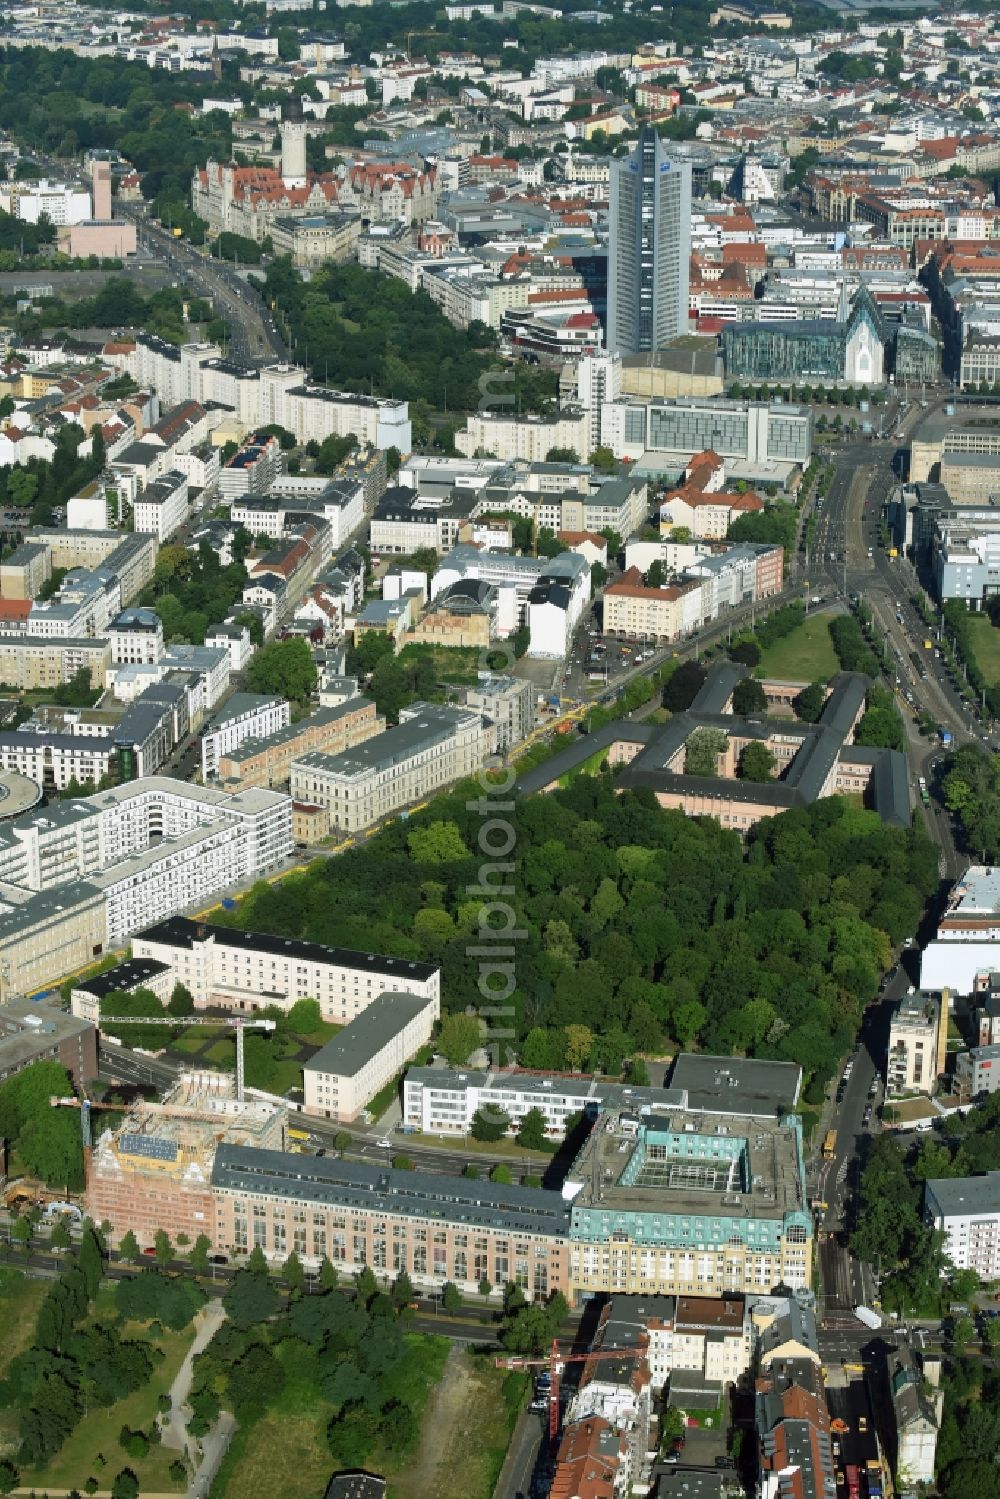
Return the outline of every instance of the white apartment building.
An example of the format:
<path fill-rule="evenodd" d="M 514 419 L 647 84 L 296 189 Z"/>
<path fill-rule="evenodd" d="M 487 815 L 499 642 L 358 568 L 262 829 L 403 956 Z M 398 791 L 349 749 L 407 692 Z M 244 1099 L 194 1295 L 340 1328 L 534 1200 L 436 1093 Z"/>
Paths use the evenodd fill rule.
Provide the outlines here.
<path fill-rule="evenodd" d="M 187 518 L 189 511 L 189 481 L 186 475 L 178 470 L 172 469 L 143 489 L 137 496 L 133 506 L 134 530 L 139 533 L 153 535 L 161 543 L 167 540 Z"/>
<path fill-rule="evenodd" d="M 936 933 L 921 954 L 920 987 L 928 991 L 947 991 L 966 996 L 974 991 L 976 974 L 1000 968 L 1000 867 L 971 865 L 953 887 Z"/>
<path fill-rule="evenodd" d="M 294 800 L 316 803 L 328 809 L 332 827 L 348 832 L 363 830 L 441 788 L 478 770 L 486 756 L 487 734 L 480 715 L 463 709 L 418 702 L 401 711 L 399 724 L 339 755 L 308 754 L 291 766 L 290 790 Z"/>
<path fill-rule="evenodd" d="M 407 403 L 333 391 L 307 383 L 307 372 L 301 367 L 279 364 L 258 369 L 241 369 L 223 360 L 218 345 L 192 343 L 178 348 L 150 334 L 136 336 L 134 348 L 119 361 L 141 386 L 155 388 L 164 407 L 187 401 L 214 402 L 231 408 L 249 430 L 277 423 L 293 432 L 300 442 L 353 434 L 361 444 L 408 453 L 413 445 Z"/>
<path fill-rule="evenodd" d="M 210 627 L 205 636 L 205 647 L 226 651 L 230 673 L 235 674 L 243 670 L 253 655 L 253 648 L 248 625 L 226 622 L 222 624 Z"/>
<path fill-rule="evenodd" d="M 568 449 L 584 462 L 590 451 L 591 415 L 580 408 L 571 407 L 562 410 L 552 416 L 520 416 L 511 411 L 474 413 L 469 415 L 466 428 L 455 433 L 455 450 L 468 457 L 485 454 L 504 461 L 523 460 L 530 462 L 544 462 L 552 449 Z"/>
<path fill-rule="evenodd" d="M 290 704 L 280 697 L 254 694 L 236 693 L 205 728 L 201 738 L 202 776 L 205 781 L 216 775 L 220 759 L 249 739 L 267 736 L 290 724 Z"/>
<path fill-rule="evenodd" d="M 111 659 L 114 664 L 156 664 L 163 656 L 164 646 L 162 623 L 158 614 L 152 609 L 137 606 L 123 609 L 111 620 L 107 630 L 107 636 L 111 652 Z"/>
<path fill-rule="evenodd" d="M 352 481 L 337 481 L 321 476 L 277 474 L 273 480 L 267 494 L 235 499 L 231 511 L 231 520 L 256 536 L 264 535 L 276 540 L 283 536 L 298 503 L 309 512 L 317 510 L 330 525 L 333 549 L 338 550 L 360 526 L 364 518 L 364 493 L 361 485 Z"/>
<path fill-rule="evenodd" d="M 121 610 L 123 600 L 121 579 L 104 566 L 91 569 L 75 569 L 68 574 L 55 597 L 41 602 L 33 600 L 28 618 L 27 634 L 42 639 L 105 637 L 110 620 Z"/>
<path fill-rule="evenodd" d="M 69 733 L 33 733 L 22 730 L 0 733 L 0 768 L 6 771 L 16 771 L 29 777 L 41 787 L 54 786 L 56 790 L 63 790 L 74 780 L 79 786 L 91 781 L 95 786 L 112 770 L 117 748 L 112 738 Z"/>
<path fill-rule="evenodd" d="M 0 880 L 27 897 L 33 892 L 42 893 L 70 927 L 81 903 L 101 898 L 102 928 L 107 944 L 114 947 L 152 918 L 167 916 L 212 897 L 235 884 L 250 881 L 289 858 L 293 849 L 290 799 L 277 793 L 255 789 L 231 795 L 152 775 L 88 797 L 59 801 L 0 828 Z M 51 977 L 61 971 L 58 932 L 50 933 Z"/>
<path fill-rule="evenodd" d="M 569 551 L 548 560 L 497 552 L 485 552 L 474 546 L 459 543 L 442 561 L 431 582 L 432 598 L 436 598 L 447 588 L 463 579 L 486 581 L 498 590 L 497 632 L 501 637 L 513 633 L 523 622 L 530 627 L 528 654 L 546 657 L 564 655 L 569 641 L 591 598 L 591 574 L 585 558 Z"/>
<path fill-rule="evenodd" d="M 44 214 L 53 225 L 60 226 L 80 223 L 91 218 L 91 193 L 68 184 L 41 179 L 36 181 L 13 182 L 5 185 L 0 195 L 0 206 L 14 217 L 37 225 Z"/>
<path fill-rule="evenodd" d="M 356 1120 L 366 1106 L 403 1068 L 412 1056 L 430 1040 L 439 1011 L 439 999 L 405 992 L 384 991 L 343 1030 L 331 1039 L 303 1065 L 304 1113 L 346 1122 Z"/>
<path fill-rule="evenodd" d="M 940 999 L 931 994 L 919 992 L 903 997 L 891 1019 L 887 1059 L 886 1090 L 890 1095 L 917 1091 L 932 1095 L 937 1081 L 940 1034 L 942 1022 L 942 1005 Z"/>
<path fill-rule="evenodd" d="M 977 1176 L 928 1180 L 925 1184 L 924 1219 L 929 1226 L 945 1233 L 944 1252 L 955 1268 L 974 1270 L 983 1281 L 993 1281 L 1000 1277 L 1000 1170 Z"/>
<path fill-rule="evenodd" d="M 178 917 L 141 931 L 132 939 L 133 956 L 168 964 L 175 978 L 189 989 L 199 1010 L 215 1005 L 234 1011 L 253 1011 L 274 1003 L 290 1008 L 300 998 L 315 998 L 326 1021 L 339 1024 L 352 1021 L 385 991 L 404 991 L 440 1005 L 440 971 L 431 964 L 205 924 Z"/>

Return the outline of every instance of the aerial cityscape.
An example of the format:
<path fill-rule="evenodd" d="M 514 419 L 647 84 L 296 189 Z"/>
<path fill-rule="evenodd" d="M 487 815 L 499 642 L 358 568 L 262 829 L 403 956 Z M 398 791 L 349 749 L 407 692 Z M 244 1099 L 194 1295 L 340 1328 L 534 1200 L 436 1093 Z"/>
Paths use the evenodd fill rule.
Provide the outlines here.
<path fill-rule="evenodd" d="M 529 0 L 218 0 L 173 11 L 42 0 L 7 9 L 0 30 L 0 1493 L 119 1499 L 1000 1499 L 1000 21 L 985 7 L 925 12 L 908 0 L 542 4 Z"/>

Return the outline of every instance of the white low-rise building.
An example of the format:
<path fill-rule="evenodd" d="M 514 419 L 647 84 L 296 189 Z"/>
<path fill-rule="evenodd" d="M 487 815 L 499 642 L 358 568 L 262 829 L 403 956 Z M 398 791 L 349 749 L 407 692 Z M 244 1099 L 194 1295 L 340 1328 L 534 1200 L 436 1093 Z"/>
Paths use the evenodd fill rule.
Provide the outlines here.
<path fill-rule="evenodd" d="M 407 1062 L 430 1040 L 439 1011 L 439 999 L 405 992 L 384 991 L 339 1034 L 330 1039 L 303 1067 L 304 1112 L 349 1123 L 359 1117 L 367 1104 L 400 1073 Z"/>

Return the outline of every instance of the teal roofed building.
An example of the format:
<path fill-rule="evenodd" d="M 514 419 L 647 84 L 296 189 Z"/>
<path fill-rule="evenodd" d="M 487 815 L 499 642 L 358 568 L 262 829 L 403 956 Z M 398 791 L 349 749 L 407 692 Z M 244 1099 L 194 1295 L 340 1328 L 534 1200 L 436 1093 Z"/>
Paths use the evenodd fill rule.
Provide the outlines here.
<path fill-rule="evenodd" d="M 750 1120 L 680 1109 L 657 1115 L 618 1111 L 599 1118 L 564 1183 L 563 1195 L 571 1204 L 570 1277 L 575 1293 L 679 1294 L 714 1296 L 766 1291 L 781 1283 L 793 1289 L 809 1286 L 813 1225 L 806 1196 L 799 1116 L 786 1112 L 771 1120 Z"/>
<path fill-rule="evenodd" d="M 832 318 L 737 323 L 727 326 L 722 332 L 722 352 L 726 378 L 766 381 L 827 381 L 869 386 L 883 383 L 885 376 L 885 357 L 889 334 L 870 290 L 864 284 L 856 289 L 848 305 L 846 284 L 842 288 L 840 316 Z"/>

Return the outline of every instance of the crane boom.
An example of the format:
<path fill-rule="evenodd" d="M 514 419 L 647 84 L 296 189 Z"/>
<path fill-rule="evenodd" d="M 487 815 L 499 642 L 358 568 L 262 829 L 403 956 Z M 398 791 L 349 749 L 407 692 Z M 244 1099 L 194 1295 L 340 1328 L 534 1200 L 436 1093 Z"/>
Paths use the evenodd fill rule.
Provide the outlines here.
<path fill-rule="evenodd" d="M 550 1376 L 548 1401 L 549 1437 L 551 1445 L 555 1446 L 559 1431 L 560 1397 L 559 1383 L 562 1366 L 567 1363 L 584 1363 L 606 1359 L 626 1360 L 644 1357 L 648 1354 L 648 1343 L 622 1348 L 600 1348 L 577 1353 L 561 1351 L 555 1338 L 547 1355 L 535 1357 L 516 1356 L 496 1359 L 496 1367 L 517 1370 L 548 1365 Z"/>
<path fill-rule="evenodd" d="M 237 1101 L 244 1102 L 245 1078 L 243 1034 L 245 1030 L 254 1029 L 272 1031 L 276 1029 L 276 1022 L 271 1019 L 238 1015 L 217 1017 L 172 1017 L 165 1014 L 163 1020 L 156 1016 L 124 1017 L 100 1015 L 98 1026 L 123 1025 L 145 1025 L 170 1023 L 176 1018 L 185 1027 L 193 1025 L 235 1029 L 237 1048 L 236 1093 Z"/>

